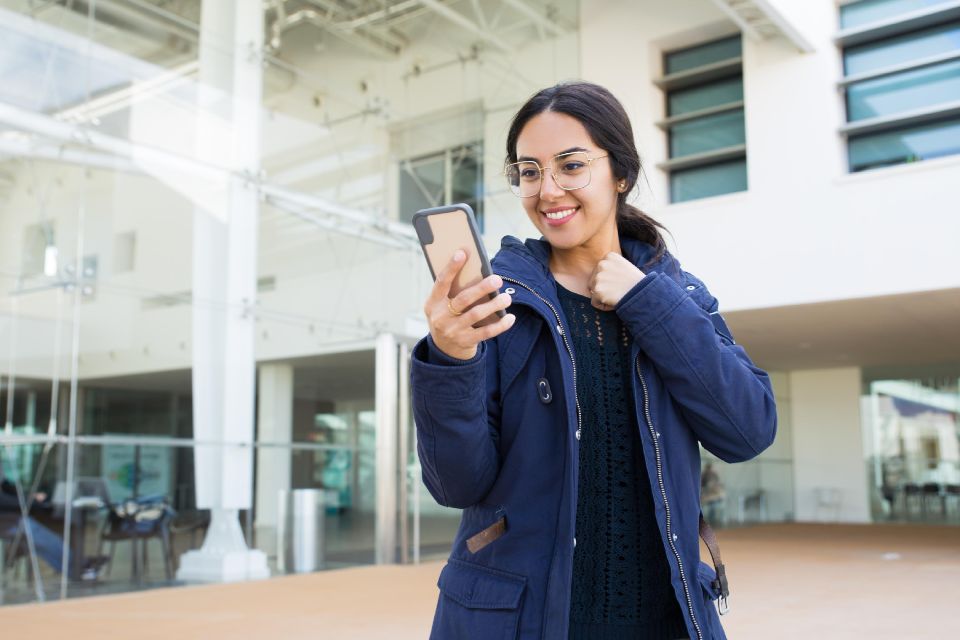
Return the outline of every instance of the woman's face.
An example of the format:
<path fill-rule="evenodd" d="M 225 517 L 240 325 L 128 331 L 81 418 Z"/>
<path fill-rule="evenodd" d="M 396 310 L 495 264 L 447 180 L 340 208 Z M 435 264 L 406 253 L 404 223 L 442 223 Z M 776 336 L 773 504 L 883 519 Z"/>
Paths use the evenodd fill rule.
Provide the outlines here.
<path fill-rule="evenodd" d="M 581 123 L 570 115 L 546 111 L 532 118 L 523 128 L 518 137 L 516 148 L 518 160 L 533 160 L 544 169 L 539 195 L 520 199 L 529 218 L 553 248 L 568 249 L 585 245 L 598 234 L 610 234 L 616 231 L 617 185 L 612 172 L 609 158 L 595 159 L 590 164 L 591 179 L 589 185 L 580 189 L 567 191 L 559 186 L 550 172 L 556 155 L 573 151 L 585 151 L 588 158 L 596 158 L 607 154 L 606 150 L 599 148 Z"/>

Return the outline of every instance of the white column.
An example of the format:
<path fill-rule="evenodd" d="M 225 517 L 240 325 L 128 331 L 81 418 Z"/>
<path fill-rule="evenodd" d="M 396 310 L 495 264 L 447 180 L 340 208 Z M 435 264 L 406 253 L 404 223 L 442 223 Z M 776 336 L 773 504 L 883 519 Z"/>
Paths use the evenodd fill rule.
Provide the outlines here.
<path fill-rule="evenodd" d="M 193 269 L 193 377 L 194 437 L 201 441 L 229 443 L 222 446 L 200 446 L 195 451 L 197 506 L 211 509 L 212 521 L 202 548 L 183 555 L 177 578 L 186 581 L 219 582 L 268 577 L 266 554 L 247 548 L 237 515 L 252 504 L 252 451 L 254 395 L 254 319 L 251 313 L 256 294 L 258 192 L 248 178 L 259 174 L 262 82 L 263 12 L 260 0 L 207 0 L 203 3 L 199 49 L 200 85 L 197 124 L 198 157 L 201 161 L 225 168 L 222 196 L 196 205 L 194 216 Z"/>
<path fill-rule="evenodd" d="M 794 484 L 796 521 L 870 522 L 867 480 L 867 471 L 862 439 L 860 410 L 861 370 L 855 367 L 791 371 L 789 386 L 792 436 L 794 455 Z M 837 505 L 824 504 L 820 497 L 835 492 L 839 501 Z"/>
<path fill-rule="evenodd" d="M 257 399 L 258 422 L 258 441 L 268 443 L 290 443 L 292 439 L 293 409 L 294 396 L 293 389 L 293 366 L 286 364 L 264 364 L 259 367 Z M 255 525 L 259 546 L 264 549 L 275 549 L 278 520 L 278 495 L 280 491 L 289 491 L 291 487 L 291 450 L 277 447 L 261 447 L 257 452 Z"/>
<path fill-rule="evenodd" d="M 376 430 L 375 443 L 376 481 L 375 550 L 376 564 L 387 564 L 396 562 L 398 466 L 397 462 L 398 406 L 398 351 L 395 337 L 389 334 L 381 334 L 376 340 L 375 363 L 375 396 Z"/>

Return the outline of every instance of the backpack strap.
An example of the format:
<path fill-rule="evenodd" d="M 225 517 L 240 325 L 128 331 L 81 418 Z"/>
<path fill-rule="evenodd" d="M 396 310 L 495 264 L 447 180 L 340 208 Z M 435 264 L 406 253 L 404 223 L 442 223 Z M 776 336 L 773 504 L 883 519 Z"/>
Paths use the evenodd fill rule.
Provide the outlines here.
<path fill-rule="evenodd" d="M 718 608 L 720 615 L 726 614 L 729 610 L 728 598 L 729 594 L 729 588 L 724 566 L 721 558 L 719 544 L 715 533 L 706 521 L 701 512 L 699 522 L 699 533 L 707 547 L 711 556 L 714 566 L 716 574 L 716 578 L 711 585 L 715 591 L 719 593 Z"/>

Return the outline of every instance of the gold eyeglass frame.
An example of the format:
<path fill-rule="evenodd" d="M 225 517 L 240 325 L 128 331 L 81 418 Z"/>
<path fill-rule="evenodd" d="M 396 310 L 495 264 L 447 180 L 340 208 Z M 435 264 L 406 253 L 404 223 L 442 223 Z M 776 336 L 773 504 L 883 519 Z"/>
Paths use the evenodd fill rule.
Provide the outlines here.
<path fill-rule="evenodd" d="M 542 190 L 544 173 L 549 167 L 552 176 L 557 186 L 566 191 L 571 191 L 585 188 L 592 183 L 592 162 L 599 159 L 608 158 L 608 153 L 600 156 L 592 157 L 587 156 L 587 166 L 589 173 L 589 178 L 586 184 L 578 187 L 568 188 L 561 185 L 554 170 L 553 164 L 546 167 L 542 167 L 535 161 L 531 160 L 527 160 L 506 164 L 503 171 L 504 178 L 507 178 L 511 193 L 519 198 L 527 198 L 537 196 Z M 526 196 L 521 195 L 514 193 L 513 188 L 507 173 L 510 168 L 521 164 L 534 164 L 538 169 L 539 173 L 540 187 L 536 193 Z M 573 151 L 565 153 L 559 154 L 552 158 L 553 163 L 556 163 L 557 159 L 576 154 L 585 154 L 588 152 L 582 151 Z"/>

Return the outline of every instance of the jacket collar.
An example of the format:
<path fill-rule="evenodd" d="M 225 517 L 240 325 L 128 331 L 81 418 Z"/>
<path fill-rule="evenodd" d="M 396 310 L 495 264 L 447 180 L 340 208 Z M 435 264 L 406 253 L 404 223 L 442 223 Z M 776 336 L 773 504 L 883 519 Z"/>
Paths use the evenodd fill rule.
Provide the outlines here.
<path fill-rule="evenodd" d="M 536 239 L 530 238 L 524 242 L 513 236 L 505 236 L 502 241 L 500 250 L 492 261 L 493 271 L 503 276 L 508 276 L 525 283 L 542 292 L 552 290 L 555 286 L 555 281 L 549 270 L 549 260 L 551 248 L 548 242 L 542 238 Z M 623 255 L 645 273 L 663 270 L 674 261 L 668 252 L 655 263 L 645 267 L 655 253 L 654 247 L 631 237 L 621 236 L 620 242 Z"/>

